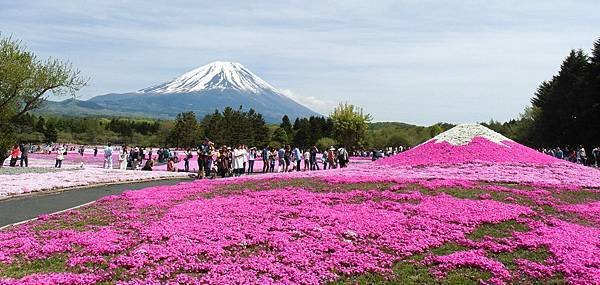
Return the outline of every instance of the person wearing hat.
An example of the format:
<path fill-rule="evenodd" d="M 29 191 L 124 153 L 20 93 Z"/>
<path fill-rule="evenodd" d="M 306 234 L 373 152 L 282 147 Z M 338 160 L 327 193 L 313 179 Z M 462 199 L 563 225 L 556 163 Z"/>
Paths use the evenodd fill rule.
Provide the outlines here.
<path fill-rule="evenodd" d="M 332 146 L 331 146 L 327 154 L 327 158 L 329 167 L 329 169 L 336 168 L 335 152 L 335 148 Z"/>

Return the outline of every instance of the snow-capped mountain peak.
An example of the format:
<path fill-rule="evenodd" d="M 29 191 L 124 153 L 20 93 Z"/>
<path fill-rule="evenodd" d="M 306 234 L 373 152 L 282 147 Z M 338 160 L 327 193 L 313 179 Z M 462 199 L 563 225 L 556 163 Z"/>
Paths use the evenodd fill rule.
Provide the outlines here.
<path fill-rule="evenodd" d="M 140 90 L 139 93 L 183 93 L 196 92 L 206 90 L 215 90 L 234 89 L 242 92 L 259 93 L 266 91 L 280 93 L 278 90 L 254 74 L 240 63 L 234 62 L 230 62 L 216 61 L 190 71 L 170 81 L 151 87 Z"/>

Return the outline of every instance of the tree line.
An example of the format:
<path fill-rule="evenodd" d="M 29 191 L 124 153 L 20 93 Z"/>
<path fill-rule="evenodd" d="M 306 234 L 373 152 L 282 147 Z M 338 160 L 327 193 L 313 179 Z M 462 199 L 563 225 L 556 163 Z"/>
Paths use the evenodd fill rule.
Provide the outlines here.
<path fill-rule="evenodd" d="M 600 145 L 600 88 L 600 39 L 597 39 L 590 54 L 581 49 L 571 50 L 562 63 L 558 72 L 550 79 L 541 83 L 532 98 L 531 103 L 518 118 L 502 123 L 490 120 L 486 125 L 499 132 L 526 145 L 537 147 L 546 147 L 567 146 L 576 147 L 580 145 L 590 148 Z"/>

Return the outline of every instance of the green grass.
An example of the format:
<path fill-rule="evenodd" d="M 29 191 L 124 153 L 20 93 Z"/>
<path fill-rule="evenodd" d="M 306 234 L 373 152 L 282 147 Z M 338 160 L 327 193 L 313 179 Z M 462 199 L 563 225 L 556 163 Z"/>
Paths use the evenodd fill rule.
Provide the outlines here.
<path fill-rule="evenodd" d="M 455 269 L 448 272 L 446 276 L 441 283 L 444 284 L 457 284 L 455 285 L 464 284 L 480 284 L 482 280 L 486 280 L 492 277 L 491 273 L 487 271 L 481 269 L 469 267 L 460 267 Z"/>
<path fill-rule="evenodd" d="M 384 285 L 399 284 L 480 284 L 480 280 L 486 280 L 491 277 L 491 273 L 481 269 L 470 267 L 462 267 L 449 271 L 444 278 L 438 279 L 429 271 L 429 267 L 420 264 L 411 260 L 398 262 L 393 266 L 391 274 L 386 274 L 368 273 L 356 276 L 344 277 L 329 283 L 334 285 L 357 284 L 380 284 Z"/>
<path fill-rule="evenodd" d="M 67 271 L 66 268 L 66 259 L 65 255 L 57 255 L 42 259 L 28 260 L 17 260 L 9 265 L 3 265 L 0 262 L 0 276 L 4 277 L 13 278 L 21 278 L 28 275 L 38 273 L 63 272 Z"/>
<path fill-rule="evenodd" d="M 439 247 L 432 249 L 431 252 L 436 255 L 448 255 L 457 252 L 467 250 L 468 248 L 457 244 L 453 242 L 449 242 Z"/>
<path fill-rule="evenodd" d="M 525 232 L 530 230 L 527 225 L 519 223 L 513 220 L 511 220 L 496 224 L 486 223 L 480 226 L 468 236 L 471 239 L 476 241 L 482 239 L 487 236 L 494 238 L 503 238 L 512 236 L 513 232 L 517 231 L 520 232 Z"/>
<path fill-rule="evenodd" d="M 553 195 L 554 197 L 559 199 L 563 202 L 569 204 L 576 204 L 593 202 L 600 201 L 600 192 L 596 192 L 589 190 L 583 190 L 571 191 L 565 190 L 563 191 L 555 192 Z"/>
<path fill-rule="evenodd" d="M 289 187 L 293 187 L 302 188 L 314 192 L 321 192 L 325 193 L 330 192 L 347 192 L 357 190 L 379 190 L 381 191 L 389 189 L 395 183 L 388 182 L 366 183 L 351 183 L 341 184 L 329 183 L 320 179 L 308 178 L 296 178 L 292 179 L 280 179 L 258 180 L 253 180 L 235 184 L 222 185 L 215 188 L 215 190 L 209 193 L 205 193 L 201 196 L 207 199 L 238 194 L 245 190 L 256 191 L 264 191 Z"/>
<path fill-rule="evenodd" d="M 505 265 L 509 270 L 514 270 L 518 268 L 515 262 L 516 259 L 525 259 L 536 262 L 540 263 L 544 263 L 552 254 L 545 248 L 529 249 L 523 249 L 521 248 L 511 252 L 489 253 L 488 256 L 499 261 Z"/>

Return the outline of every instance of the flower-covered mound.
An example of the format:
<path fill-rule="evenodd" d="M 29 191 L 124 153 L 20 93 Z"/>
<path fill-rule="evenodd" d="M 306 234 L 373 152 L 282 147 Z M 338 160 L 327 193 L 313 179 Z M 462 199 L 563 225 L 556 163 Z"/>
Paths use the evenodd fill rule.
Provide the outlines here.
<path fill-rule="evenodd" d="M 376 163 L 383 165 L 424 165 L 447 164 L 476 163 L 528 164 L 545 165 L 564 162 L 517 143 L 485 127 L 478 124 L 462 124 L 442 133 L 428 141 L 412 149 L 392 157 L 380 160 Z"/>
<path fill-rule="evenodd" d="M 86 284 L 100 282 L 127 284 L 155 284 L 167 282 L 197 284 L 267 284 L 271 283 L 298 284 L 377 282 L 389 281 L 397 283 L 476 282 L 482 281 L 495 284 L 548 282 L 580 284 L 600 283 L 600 229 L 594 215 L 599 209 L 600 191 L 596 189 L 548 187 L 455 180 L 433 180 L 375 177 L 363 182 L 352 180 L 352 171 L 337 171 L 335 177 L 325 178 L 308 177 L 254 176 L 226 180 L 200 181 L 148 188 L 102 199 L 94 205 L 61 214 L 41 217 L 36 221 L 0 232 L 0 284 Z"/>

